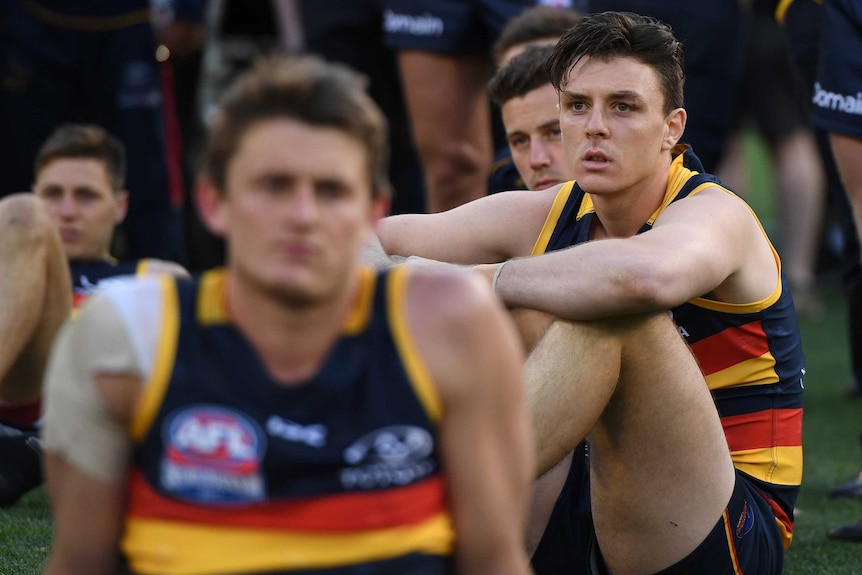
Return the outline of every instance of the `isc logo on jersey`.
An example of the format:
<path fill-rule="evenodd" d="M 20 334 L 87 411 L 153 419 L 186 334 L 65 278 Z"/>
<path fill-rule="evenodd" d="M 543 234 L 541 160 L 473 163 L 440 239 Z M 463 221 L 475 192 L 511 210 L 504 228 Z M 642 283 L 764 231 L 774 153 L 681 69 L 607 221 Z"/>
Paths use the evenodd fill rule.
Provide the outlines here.
<path fill-rule="evenodd" d="M 339 478 L 343 486 L 348 489 L 367 489 L 406 485 L 428 476 L 436 469 L 436 461 L 430 457 L 433 450 L 434 442 L 430 433 L 423 428 L 403 425 L 395 425 L 381 428 L 369 433 L 352 443 L 343 453 L 345 461 L 352 466 L 340 470 Z"/>
<path fill-rule="evenodd" d="M 199 405 L 174 411 L 166 419 L 163 427 L 164 451 L 161 468 L 161 483 L 164 488 L 178 498 L 195 502 L 220 503 L 232 503 L 262 500 L 265 495 L 265 483 L 260 469 L 265 447 L 265 437 L 257 423 L 245 414 L 225 407 L 212 405 Z"/>

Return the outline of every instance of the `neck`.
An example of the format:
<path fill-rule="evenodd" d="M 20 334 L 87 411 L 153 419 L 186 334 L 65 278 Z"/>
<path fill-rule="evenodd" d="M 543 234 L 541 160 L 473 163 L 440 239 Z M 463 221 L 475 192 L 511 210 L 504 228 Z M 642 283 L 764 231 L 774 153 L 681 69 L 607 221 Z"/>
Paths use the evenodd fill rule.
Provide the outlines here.
<path fill-rule="evenodd" d="M 287 386 L 298 385 L 315 373 L 344 328 L 346 320 L 355 303 L 358 288 L 357 275 L 353 274 L 335 296 L 317 302 L 300 304 L 289 303 L 283 298 L 244 280 L 236 274 L 230 274 L 227 284 L 226 303 L 233 323 L 253 345 L 272 377 L 281 384 Z"/>
<path fill-rule="evenodd" d="M 639 182 L 630 188 L 613 194 L 591 195 L 596 214 L 600 221 L 601 229 L 594 238 L 602 237 L 602 231 L 605 237 L 629 237 L 635 235 L 643 225 L 661 205 L 666 193 L 669 175 L 670 157 L 667 163 L 662 168 L 654 170 L 651 176 Z"/>

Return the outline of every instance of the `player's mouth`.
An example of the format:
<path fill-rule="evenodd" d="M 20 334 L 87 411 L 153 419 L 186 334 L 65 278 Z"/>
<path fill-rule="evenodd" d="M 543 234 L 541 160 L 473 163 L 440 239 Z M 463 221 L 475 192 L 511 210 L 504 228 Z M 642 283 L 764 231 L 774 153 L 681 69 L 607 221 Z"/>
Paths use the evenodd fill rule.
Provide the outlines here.
<path fill-rule="evenodd" d="M 608 166 L 611 162 L 610 158 L 604 152 L 597 150 L 589 150 L 583 154 L 581 160 L 584 167 L 591 169 L 600 169 Z"/>
<path fill-rule="evenodd" d="M 59 231 L 62 241 L 68 243 L 74 242 L 78 240 L 80 236 L 80 232 L 78 230 L 66 228 L 61 228 Z"/>

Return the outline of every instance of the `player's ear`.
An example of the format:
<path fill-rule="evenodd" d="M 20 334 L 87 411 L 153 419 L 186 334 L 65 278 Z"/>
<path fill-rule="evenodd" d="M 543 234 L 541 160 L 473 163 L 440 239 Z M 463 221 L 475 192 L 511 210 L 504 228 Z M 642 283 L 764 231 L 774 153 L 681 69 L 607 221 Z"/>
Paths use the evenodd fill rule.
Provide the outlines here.
<path fill-rule="evenodd" d="M 665 121 L 665 135 L 662 148 L 664 150 L 670 150 L 678 143 L 682 136 L 684 131 L 687 119 L 687 112 L 682 108 L 676 108 L 669 113 Z"/>
<path fill-rule="evenodd" d="M 224 191 L 219 189 L 209 177 L 205 176 L 200 176 L 195 185 L 194 191 L 195 203 L 201 219 L 209 230 L 213 233 L 219 236 L 223 236 L 226 228 L 227 220 L 227 216 L 224 207 Z"/>
<path fill-rule="evenodd" d="M 128 205 L 129 199 L 127 190 L 116 191 L 114 196 L 115 202 L 115 213 L 114 222 L 116 226 L 123 222 L 128 212 Z"/>
<path fill-rule="evenodd" d="M 391 207 L 391 196 L 388 194 L 384 194 L 372 199 L 372 222 L 375 223 L 380 219 L 389 215 Z"/>

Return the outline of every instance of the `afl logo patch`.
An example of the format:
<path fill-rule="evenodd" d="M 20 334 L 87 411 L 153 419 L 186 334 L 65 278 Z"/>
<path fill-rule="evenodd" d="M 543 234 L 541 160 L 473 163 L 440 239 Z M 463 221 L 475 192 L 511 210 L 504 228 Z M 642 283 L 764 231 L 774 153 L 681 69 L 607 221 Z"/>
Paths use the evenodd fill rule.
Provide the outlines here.
<path fill-rule="evenodd" d="M 173 412 L 166 418 L 163 428 L 164 454 L 162 459 L 161 478 L 163 487 L 177 497 L 186 500 L 202 502 L 235 502 L 261 500 L 264 496 L 264 482 L 260 469 L 265 449 L 265 437 L 257 423 L 242 412 L 216 405 L 198 405 Z"/>
<path fill-rule="evenodd" d="M 752 530 L 754 523 L 754 511 L 745 501 L 736 526 L 736 534 L 737 538 L 742 538 Z"/>

